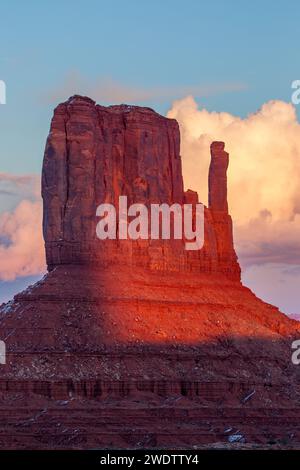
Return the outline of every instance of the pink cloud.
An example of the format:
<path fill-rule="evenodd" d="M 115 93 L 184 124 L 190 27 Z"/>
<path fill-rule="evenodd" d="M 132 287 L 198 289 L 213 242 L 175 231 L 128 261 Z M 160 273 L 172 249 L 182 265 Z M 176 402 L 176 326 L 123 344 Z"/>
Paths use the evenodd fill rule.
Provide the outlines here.
<path fill-rule="evenodd" d="M 230 164 L 228 174 L 228 188 L 230 212 L 234 221 L 235 245 L 243 265 L 247 266 L 268 263 L 300 264 L 300 125 L 297 119 L 295 108 L 292 104 L 281 101 L 271 101 L 266 103 L 256 112 L 243 119 L 225 112 L 210 112 L 198 106 L 192 96 L 176 101 L 167 115 L 178 120 L 181 132 L 181 150 L 185 186 L 198 191 L 201 201 L 207 203 L 207 177 L 210 158 L 209 146 L 212 140 L 223 140 L 226 144 L 226 149 L 230 154 Z"/>
<path fill-rule="evenodd" d="M 3 195 L 8 194 L 13 194 L 18 197 L 15 202 L 15 206 L 11 210 L 0 213 L 0 280 L 13 280 L 18 277 L 32 275 L 37 275 L 44 272 L 46 267 L 45 264 L 44 245 L 42 235 L 42 203 L 40 195 L 40 178 L 36 175 L 32 174 L 26 175 L 15 175 L 7 173 L 0 173 L 0 190 Z"/>
<path fill-rule="evenodd" d="M 39 274 L 44 272 L 46 268 L 45 262 L 44 245 L 42 235 L 41 223 L 42 217 L 42 205 L 41 201 L 35 201 L 23 200 L 18 205 L 13 212 L 5 212 L 0 215 L 0 236 L 7 242 L 0 244 L 0 279 L 5 280 L 13 280 L 18 277 Z"/>

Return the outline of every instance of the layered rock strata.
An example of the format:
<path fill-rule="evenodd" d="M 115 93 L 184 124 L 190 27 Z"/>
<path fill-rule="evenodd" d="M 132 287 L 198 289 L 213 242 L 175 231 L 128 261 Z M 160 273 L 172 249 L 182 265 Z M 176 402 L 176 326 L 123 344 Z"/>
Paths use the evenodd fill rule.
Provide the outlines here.
<path fill-rule="evenodd" d="M 263 302 L 241 284 L 239 267 L 233 245 L 231 219 L 228 213 L 226 176 L 228 156 L 221 141 L 212 143 L 209 176 L 209 207 L 205 208 L 205 245 L 200 251 L 186 251 L 182 240 L 99 240 L 96 236 L 96 208 L 102 201 L 117 204 L 119 195 L 126 195 L 129 203 L 197 204 L 197 192 L 183 190 L 180 153 L 180 139 L 177 121 L 161 117 L 151 109 L 124 105 L 107 107 L 97 105 L 88 98 L 76 96 L 56 108 L 46 146 L 42 179 L 44 210 L 43 228 L 49 272 L 43 279 L 0 307 L 0 336 L 7 344 L 7 364 L 0 367 L 0 443 L 2 448 L 22 448 L 171 447 L 187 448 L 228 442 L 229 436 L 238 431 L 249 445 L 265 446 L 286 441 L 296 448 L 300 443 L 299 414 L 299 372 L 291 361 L 291 342 L 299 336 L 300 324 L 289 319 L 274 307 Z"/>
<path fill-rule="evenodd" d="M 188 253 L 182 241 L 174 240 L 124 241 L 100 243 L 96 235 L 96 209 L 100 203 L 111 203 L 118 207 L 119 196 L 127 196 L 128 204 L 142 203 L 148 206 L 152 203 L 183 204 L 188 202 L 191 192 L 184 192 L 181 166 L 179 129 L 176 121 L 161 116 L 151 109 L 125 105 L 105 107 L 95 104 L 90 98 L 74 97 L 56 108 L 46 146 L 43 169 L 42 192 L 44 203 L 44 233 L 47 263 L 50 270 L 55 266 L 63 264 L 75 264 L 102 265 L 124 263 L 128 265 L 167 271 L 223 272 L 228 277 L 238 280 L 241 274 L 232 242 L 232 222 L 228 213 L 226 193 L 226 172 L 228 164 L 228 155 L 222 151 L 224 144 L 215 142 L 212 146 L 212 162 L 209 180 L 210 186 L 210 207 L 205 209 L 205 245 L 203 249 Z"/>

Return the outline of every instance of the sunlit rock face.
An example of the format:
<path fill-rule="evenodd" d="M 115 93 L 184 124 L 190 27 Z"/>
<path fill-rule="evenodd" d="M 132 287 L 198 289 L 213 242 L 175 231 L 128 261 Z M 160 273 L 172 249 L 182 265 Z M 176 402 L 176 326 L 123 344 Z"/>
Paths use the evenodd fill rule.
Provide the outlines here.
<path fill-rule="evenodd" d="M 182 240 L 99 240 L 96 236 L 96 207 L 103 202 L 117 204 L 119 195 L 128 196 L 128 203 L 198 204 L 198 194 L 190 189 L 184 192 L 179 151 L 180 139 L 177 121 L 161 117 L 151 109 L 123 105 L 107 107 L 97 105 L 88 98 L 76 96 L 56 108 L 46 146 L 42 179 L 44 207 L 44 236 L 49 271 L 42 280 L 18 294 L 7 304 L 0 306 L 0 340 L 5 340 L 7 351 L 6 364 L 0 366 L 0 445 L 2 449 L 132 448 L 145 447 L 193 448 L 218 442 L 228 443 L 228 435 L 223 431 L 230 428 L 243 434 L 248 444 L 264 444 L 293 435 L 293 442 L 300 443 L 298 382 L 300 370 L 291 362 L 291 342 L 300 337 L 300 324 L 259 299 L 240 282 L 240 271 L 233 245 L 231 219 L 228 213 L 226 171 L 230 160 L 222 142 L 212 142 L 209 176 L 209 207 L 205 208 L 205 244 L 200 251 L 186 251 Z"/>
<path fill-rule="evenodd" d="M 189 202 L 190 191 L 184 192 L 181 166 L 179 129 L 176 121 L 161 116 L 151 109 L 125 105 L 105 107 L 96 104 L 88 98 L 75 96 L 56 108 L 46 146 L 43 169 L 42 190 L 44 205 L 44 232 L 48 269 L 61 264 L 94 264 L 121 263 L 166 271 L 172 271 L 224 272 L 228 278 L 240 280 L 240 271 L 232 241 L 232 222 L 228 213 L 226 172 L 228 164 L 228 154 L 223 151 L 224 144 L 216 142 L 212 146 L 212 160 L 209 178 L 211 204 L 205 211 L 205 244 L 203 250 L 187 253 L 183 241 L 128 241 L 100 242 L 96 236 L 96 208 L 103 202 L 111 203 L 118 207 L 119 196 L 127 196 L 128 204 L 142 203 L 148 206 L 152 203 L 182 204 L 195 202 L 195 198 Z"/>
<path fill-rule="evenodd" d="M 228 212 L 227 193 L 227 171 L 229 163 L 229 154 L 224 150 L 225 144 L 222 142 L 213 142 L 211 145 L 211 161 L 209 171 L 209 207 L 213 210 L 217 211 Z"/>

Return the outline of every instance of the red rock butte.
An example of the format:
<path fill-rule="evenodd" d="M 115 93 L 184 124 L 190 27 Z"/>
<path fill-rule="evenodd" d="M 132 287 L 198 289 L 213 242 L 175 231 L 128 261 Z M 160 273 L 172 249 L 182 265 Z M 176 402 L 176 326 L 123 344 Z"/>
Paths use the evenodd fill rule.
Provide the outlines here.
<path fill-rule="evenodd" d="M 231 218 L 228 212 L 226 175 L 229 159 L 223 142 L 212 142 L 209 175 L 209 203 L 205 210 L 205 242 L 202 250 L 186 251 L 183 240 L 99 240 L 96 236 L 96 207 L 104 201 L 117 205 L 119 195 L 126 195 L 129 203 L 196 204 L 199 196 L 193 190 L 184 191 L 181 164 L 179 127 L 175 120 L 165 118 L 149 108 L 124 105 L 103 107 L 86 97 L 74 96 L 55 109 L 45 151 L 42 178 L 44 213 L 43 225 L 48 273 L 44 278 L 0 307 L 0 338 L 7 343 L 7 363 L 0 366 L 0 447 L 9 449 L 100 448 L 152 448 L 159 447 L 186 448 L 227 444 L 231 434 L 239 433 L 244 444 L 265 446 L 286 441 L 295 446 L 300 442 L 298 393 L 299 371 L 291 361 L 291 343 L 299 334 L 299 324 L 259 299 L 241 283 L 239 266 L 233 243 Z"/>

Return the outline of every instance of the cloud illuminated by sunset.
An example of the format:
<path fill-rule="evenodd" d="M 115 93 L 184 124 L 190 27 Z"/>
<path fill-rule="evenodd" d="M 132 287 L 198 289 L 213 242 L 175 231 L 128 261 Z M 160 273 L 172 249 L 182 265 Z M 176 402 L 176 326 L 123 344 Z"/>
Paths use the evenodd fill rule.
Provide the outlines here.
<path fill-rule="evenodd" d="M 192 96 L 175 101 L 167 116 L 178 120 L 181 132 L 181 150 L 185 187 L 198 191 L 201 200 L 206 203 L 208 190 L 207 177 L 210 158 L 209 147 L 212 140 L 221 140 L 225 142 L 227 150 L 230 154 L 230 163 L 228 177 L 229 207 L 234 220 L 236 248 L 247 264 L 271 262 L 299 263 L 300 241 L 298 234 L 300 233 L 300 195 L 299 191 L 300 181 L 300 125 L 297 120 L 294 105 L 280 101 L 271 101 L 266 103 L 256 112 L 243 119 L 228 113 L 210 112 L 199 107 Z"/>
<path fill-rule="evenodd" d="M 212 140 L 225 140 L 226 149 L 230 154 L 229 181 L 229 208 L 234 220 L 235 240 L 238 253 L 245 267 L 256 264 L 273 263 L 299 264 L 300 232 L 300 198 L 299 194 L 300 156 L 299 144 L 300 140 L 300 126 L 297 120 L 294 107 L 290 104 L 279 101 L 271 101 L 263 105 L 257 113 L 250 115 L 244 119 L 227 113 L 210 112 L 200 108 L 191 96 L 174 102 L 167 116 L 178 120 L 181 132 L 181 150 L 185 187 L 198 191 L 201 201 L 207 204 L 207 190 L 208 170 L 210 158 L 209 147 Z M 45 258 L 41 227 L 42 205 L 39 193 L 40 184 L 38 175 L 19 176 L 1 173 L 0 178 L 0 190 L 16 192 L 22 197 L 12 211 L 7 211 L 0 214 L 0 279 L 7 280 L 22 276 L 37 274 L 45 271 Z"/>

